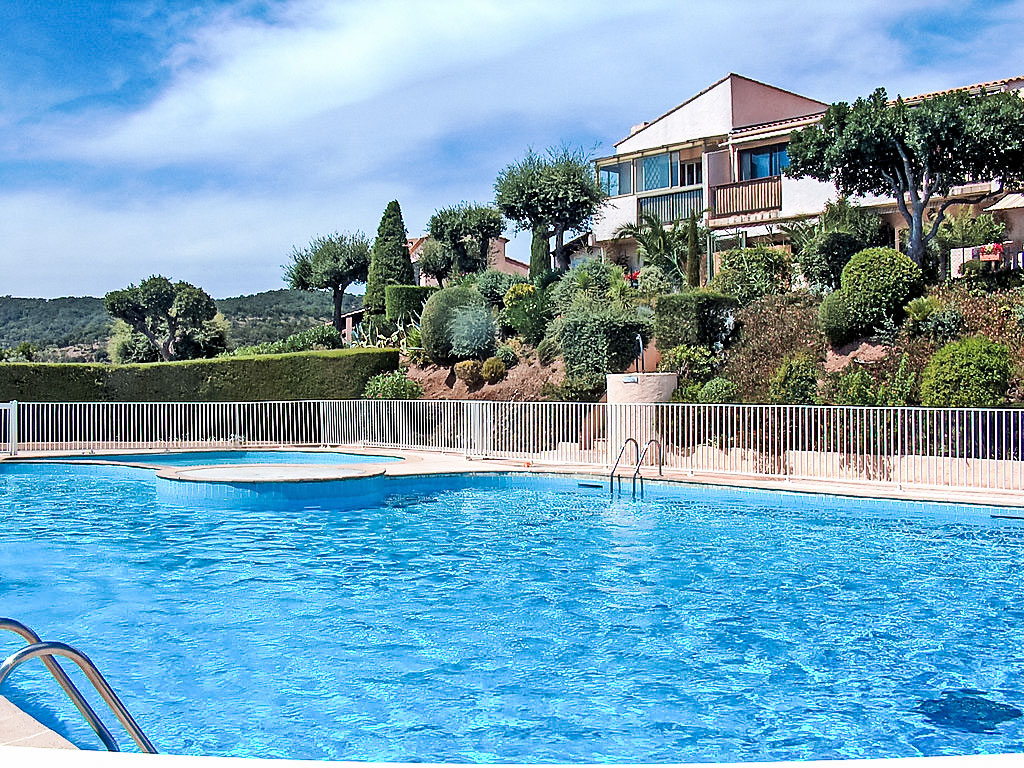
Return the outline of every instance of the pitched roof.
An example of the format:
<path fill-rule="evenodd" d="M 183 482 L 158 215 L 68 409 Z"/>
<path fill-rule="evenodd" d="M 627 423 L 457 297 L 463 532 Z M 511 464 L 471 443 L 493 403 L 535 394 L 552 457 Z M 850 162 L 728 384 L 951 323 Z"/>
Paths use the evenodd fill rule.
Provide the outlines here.
<path fill-rule="evenodd" d="M 1024 81 L 1024 75 L 990 81 L 936 91 L 902 98 L 905 103 L 919 102 L 931 98 L 959 91 L 967 91 L 975 95 L 979 95 L 998 92 L 1005 90 L 1005 86 L 1013 82 Z"/>

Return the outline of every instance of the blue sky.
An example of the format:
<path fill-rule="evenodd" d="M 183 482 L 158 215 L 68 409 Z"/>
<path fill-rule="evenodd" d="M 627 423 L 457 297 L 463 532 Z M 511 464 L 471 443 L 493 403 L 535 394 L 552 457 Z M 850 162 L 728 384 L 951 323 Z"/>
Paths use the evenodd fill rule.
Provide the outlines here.
<path fill-rule="evenodd" d="M 323 0 L 74 2 L 3 0 L 0 43 L 0 293 L 24 296 L 98 295 L 157 272 L 199 284 L 218 297 L 281 287 L 281 266 L 292 249 L 322 232 L 361 230 L 372 235 L 388 200 L 399 199 L 411 234 L 420 234 L 433 209 L 465 200 L 490 201 L 495 174 L 530 146 L 541 148 L 570 141 L 607 155 L 632 125 L 660 114 L 732 70 L 825 101 L 855 98 L 880 85 L 906 95 L 1024 73 L 1024 0 L 826 3 L 805 1 L 551 0 Z M 526 244 L 519 238 L 511 249 L 525 258 Z"/>

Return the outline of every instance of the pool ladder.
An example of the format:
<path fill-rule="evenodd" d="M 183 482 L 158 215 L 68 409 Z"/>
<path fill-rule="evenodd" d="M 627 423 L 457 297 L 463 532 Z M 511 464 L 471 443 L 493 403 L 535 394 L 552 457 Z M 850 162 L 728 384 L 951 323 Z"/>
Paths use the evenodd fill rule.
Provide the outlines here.
<path fill-rule="evenodd" d="M 30 659 L 41 658 L 43 663 L 109 751 L 121 751 L 115 739 L 85 698 L 53 657 L 62 656 L 70 659 L 79 667 L 143 753 L 157 753 L 156 749 L 93 663 L 85 654 L 64 643 L 42 641 L 38 634 L 22 623 L 10 618 L 0 618 L 0 628 L 14 633 L 23 638 L 28 644 L 5 659 L 0 665 L 0 686 L 14 669 Z"/>
<path fill-rule="evenodd" d="M 622 476 L 615 473 L 622 459 L 626 449 L 631 443 L 634 447 L 637 460 L 632 478 L 632 499 L 637 497 L 637 482 L 639 478 L 640 498 L 644 497 L 644 477 L 640 472 L 643 463 L 652 445 L 658 446 L 658 473 L 660 477 L 663 473 L 664 449 L 662 443 L 658 440 L 653 438 L 647 441 L 641 452 L 639 444 L 635 438 L 629 437 L 623 443 L 609 475 L 609 488 L 610 494 L 614 495 L 616 487 L 616 478 L 618 482 L 618 489 L 621 494 L 621 482 Z"/>

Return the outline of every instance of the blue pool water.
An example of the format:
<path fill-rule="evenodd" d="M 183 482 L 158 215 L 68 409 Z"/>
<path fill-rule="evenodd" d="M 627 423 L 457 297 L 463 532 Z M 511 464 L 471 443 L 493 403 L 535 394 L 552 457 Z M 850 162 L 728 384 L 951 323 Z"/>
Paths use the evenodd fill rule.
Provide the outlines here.
<path fill-rule="evenodd" d="M 225 450 L 221 451 L 198 451 L 155 453 L 82 455 L 62 457 L 58 461 L 107 461 L 164 466 L 185 466 L 231 464 L 344 464 L 385 463 L 401 460 L 394 457 L 365 455 L 326 451 L 277 450 L 269 451 L 247 450 Z"/>
<path fill-rule="evenodd" d="M 518 477 L 369 478 L 323 485 L 321 499 L 276 497 L 274 504 L 204 505 L 193 484 L 187 497 L 148 470 L 88 465 L 0 465 L 0 612 L 80 647 L 96 661 L 162 752 L 397 761 L 644 762 L 876 757 L 1024 751 L 1024 632 L 1024 525 L 987 509 L 649 485 L 646 500 L 614 499 L 564 478 Z M 97 744 L 35 661 L 16 672 L 1 691 L 87 747 Z M 2 654 L 19 644 L 0 636 Z"/>

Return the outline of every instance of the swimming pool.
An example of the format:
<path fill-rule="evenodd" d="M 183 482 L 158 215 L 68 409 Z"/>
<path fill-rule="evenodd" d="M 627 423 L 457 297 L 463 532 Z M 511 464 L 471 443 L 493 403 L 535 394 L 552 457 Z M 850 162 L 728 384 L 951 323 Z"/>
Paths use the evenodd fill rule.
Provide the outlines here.
<path fill-rule="evenodd" d="M 645 501 L 616 498 L 567 478 L 506 475 L 359 479 L 340 484 L 361 492 L 333 495 L 322 505 L 306 497 L 226 509 L 176 499 L 175 484 L 144 470 L 109 465 L 0 465 L 0 607 L 44 635 L 80 646 L 98 663 L 161 752 L 399 761 L 652 762 L 870 757 L 1011 752 L 1024 750 L 1024 696 L 1018 676 L 1024 665 L 1024 592 L 1019 575 L 1024 556 L 1024 525 L 1001 510 L 648 484 Z M 84 745 L 97 743 L 39 664 L 17 671 L 1 692 Z M 19 643 L 0 636 L 4 654 Z"/>
<path fill-rule="evenodd" d="M 44 461 L 80 461 L 93 462 L 97 461 L 164 466 L 185 466 L 239 464 L 342 464 L 385 463 L 402 460 L 396 457 L 359 454 L 329 451 L 271 450 L 223 450 L 219 451 L 190 451 L 155 453 L 100 454 L 65 456 Z"/>

